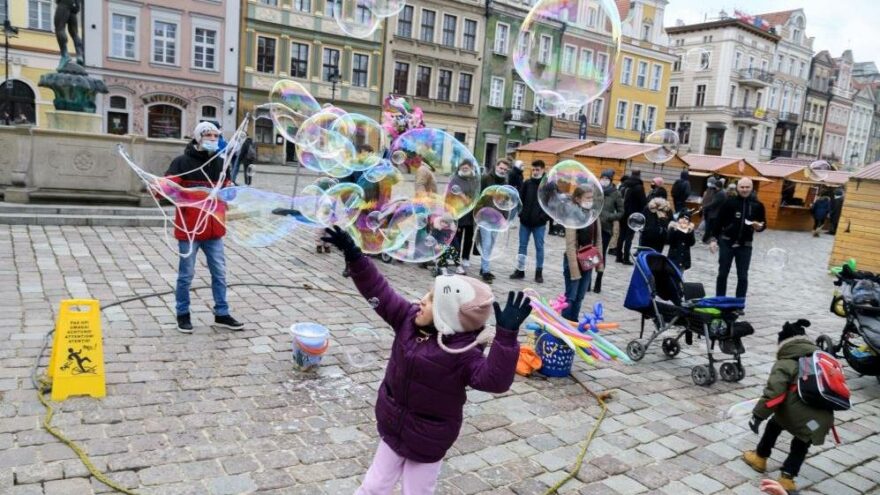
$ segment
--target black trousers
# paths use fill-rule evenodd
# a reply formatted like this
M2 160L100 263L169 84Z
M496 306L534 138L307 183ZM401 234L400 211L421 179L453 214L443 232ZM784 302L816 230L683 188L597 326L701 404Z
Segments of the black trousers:
M618 250L617 257L618 261L623 261L628 262L630 259L630 253L632 249L632 243L634 239L635 233L627 224L622 223L618 240Z
M459 251L463 260L469 260L473 246L474 236L474 225L467 225L465 226L459 226L453 240L452 245L457 248L461 247Z
M793 437L789 453L783 464L781 471L793 478L797 476L802 465L805 460L809 448L811 444L803 441L796 437ZM772 417L768 422L763 435L758 444L756 451L758 455L765 458L769 458L777 440L783 429Z
M748 287L748 274L752 253L752 246L741 246L733 247L733 241L722 239L718 239L719 250L719 269L716 284L716 296L726 296L727 286L727 281L731 267L734 261L736 262L737 278L736 297L745 298Z
M602 233L603 238L602 253L602 259L607 268L607 253L609 249L612 232L608 232L603 230ZM601 285L604 271L597 271L594 282L594 286L597 292L601 289ZM588 286L588 290L590 290Z
M814 221L813 230L816 230L823 226L825 222L825 218L821 219L814 218Z

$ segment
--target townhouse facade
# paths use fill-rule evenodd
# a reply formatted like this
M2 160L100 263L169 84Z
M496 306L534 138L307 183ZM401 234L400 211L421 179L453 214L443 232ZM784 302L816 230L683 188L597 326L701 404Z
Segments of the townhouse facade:
M827 110L833 95L832 95L834 68L834 62L828 51L823 50L815 55L811 60L810 77L800 132L798 157L815 160L820 159L824 136L823 132L827 116Z
M854 90L853 105L847 130L847 142L844 154L844 162L851 171L872 162L866 162L873 118L877 104L872 87L868 84L853 82Z
M841 57L831 59L834 67L832 78L831 95L826 112L826 117L823 127L823 136L820 157L830 162L841 163L846 163L846 146L850 116L853 105L852 99L853 95L852 76L853 60L851 51L846 50Z

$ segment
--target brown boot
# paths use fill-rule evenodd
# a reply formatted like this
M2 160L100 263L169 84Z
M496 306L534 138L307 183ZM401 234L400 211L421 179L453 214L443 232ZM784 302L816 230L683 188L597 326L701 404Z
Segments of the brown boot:
M751 468L760 473L766 473L767 459L758 455L755 451L750 450L743 453L743 459Z
M784 473L782 473L778 480L779 484L789 493L794 493L797 489L796 483L794 482L793 478Z

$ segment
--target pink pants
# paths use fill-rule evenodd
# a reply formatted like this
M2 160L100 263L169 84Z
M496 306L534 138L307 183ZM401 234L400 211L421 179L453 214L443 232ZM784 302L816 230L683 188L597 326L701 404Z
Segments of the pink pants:
M386 495L391 494L398 481L402 478L402 495L430 495L434 493L442 464L442 460L432 463L420 463L405 459L394 452L384 441L380 441L377 451L361 485L354 495Z

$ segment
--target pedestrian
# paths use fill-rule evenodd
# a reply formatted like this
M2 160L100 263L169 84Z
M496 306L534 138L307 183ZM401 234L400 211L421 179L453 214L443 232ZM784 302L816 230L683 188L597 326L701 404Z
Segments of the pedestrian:
M650 193L648 194L647 199L649 201L654 198L661 198L668 201L668 195L667 191L664 186L664 181L662 177L654 177L652 180L652 184Z
M488 230L480 226L479 231L479 245L481 260L480 276L486 283L492 283L495 277L490 270L490 261L493 248L497 239L498 232ZM500 159L495 165L492 172L481 177L481 191L493 185L507 185L507 179L510 167L510 163L505 159Z
M242 330L244 325L230 315L226 294L225 257L222 243L227 229L221 220L225 212L225 204L217 201L215 211L205 211L201 208L178 206L175 213L174 232L180 255L175 295L178 330L183 333L193 333L190 311L190 289L194 274L198 250L204 251L211 276L211 283L214 305L215 325L234 330ZM224 163L217 157L220 132L211 122L201 122L195 128L192 141L188 144L183 154L174 159L164 176L185 188L204 187L212 188L219 182ZM231 181L225 180L224 187L232 185Z
M433 167L422 159L420 165L416 172L415 183L415 196L417 197L437 194L437 185Z
M617 223L618 229L614 239L613 248L609 250L609 254L611 254L619 257L622 249L625 238L624 231L627 219L624 211L624 215ZM624 174L621 178L618 188L621 198L626 198L626 193L627 189L626 185L630 178L629 174Z
M469 210L465 215L458 219L457 229L451 245L460 251L460 263L456 270L456 274L465 275L470 265L470 257L474 240L474 222L473 211ZM459 165L454 176L450 179L449 192L460 195L464 198L474 198L479 196L480 186L476 173L476 165L469 159L465 159Z
M545 162L536 159L531 166L530 178L521 184L519 191L522 207L519 216L520 221L517 265L515 271L510 275L510 279L523 279L525 275L525 268L530 236L534 239L536 255L535 283L544 283L543 274L544 246L547 224L550 218L541 206L538 200L538 192L545 169Z
M837 229L841 214L844 201L844 190L841 186L835 190L832 202L832 207L830 215L830 228L828 233L831 235L836 235Z
M628 220L634 213L642 213L647 203L641 174L639 170L635 170L631 174L629 178L624 184L625 188L624 203L624 215L621 221L621 240L618 244L617 262L627 265L631 265L630 256L630 251L632 247L632 243L635 232L629 227Z
M805 327L811 323L805 319L792 323L786 322L778 335L778 348L776 358L761 398L753 410L753 416L749 424L753 432L758 434L761 422L769 419L757 448L743 453L743 460L758 473L766 472L767 462L781 432L786 431L793 436L790 449L781 469L781 475L778 481L786 491L793 492L797 490L795 480L811 445L822 445L828 432L833 426L834 416L833 411L811 407L800 398L795 383L798 377L799 359L813 354L819 348L806 336Z
M668 236L668 229L671 218L671 213L668 201L660 197L656 197L649 200L648 204L643 212L645 219L645 225L640 235L639 244L639 248L647 248L652 249L658 253L662 253L667 242Z
M579 229L566 228L565 235L565 254L563 258L563 270L565 297L568 305L560 315L570 321L578 321L583 300L590 285L593 270L582 270L578 257L578 252L591 245L599 248L602 244L602 232L598 222L594 222L590 225ZM573 192L572 197L573 204L586 209L592 208L592 201L591 192L579 187ZM600 263L594 268L598 272L604 271L604 261L600 259Z
M490 393L505 393L513 382L519 353L518 332L531 310L529 298L510 292L504 310L494 300L490 287L475 279L459 275L435 277L432 289L417 303L410 302L395 291L369 258L363 255L350 236L338 227L326 230L325 238L342 252L356 287L365 299L380 302L373 307L377 313L394 331L394 342L383 380L379 387L375 408L376 422L380 440L375 456L356 494L361 495L391 494L400 479L403 494L434 494L443 458L457 438L462 426L468 387ZM495 336L488 355L484 355L485 325L494 308Z
M671 191L674 209L673 213L678 213L688 208L687 207L686 203L691 194L691 185L689 177L689 173L687 170L683 170L680 174L680 179L674 183Z
M737 183L733 183L728 184L725 191L728 198L729 197L736 197L738 193L737 192Z
M736 297L745 298L748 286L748 274L752 253L752 244L754 232L763 232L766 226L765 206L752 196L753 186L751 179L741 178L736 185L736 196L727 198L721 207L717 221L714 226L709 248L713 252L719 251L719 270L716 283L716 296L726 296L727 280L732 263L736 261L737 277Z
M231 175L232 181L237 184L237 177L240 171L243 171L244 177L245 185L251 185L252 175L250 172L250 167L256 160L256 149L253 141L251 137L247 137L242 144L237 155L235 156L233 168Z
M521 160L515 160L509 174L508 180L508 184L512 186L519 191L522 187L524 182L523 161Z
M702 214L704 226L704 232L702 240L704 244L708 243L713 231L713 225L717 220L721 206L727 198L725 194L720 191L716 178L710 178L707 183L707 187L702 199Z
M603 264L607 257L614 229L614 224L623 218L624 210L624 200L618 189L613 183L614 169L605 169L601 174L599 182L603 189L604 199L604 205L600 215L600 223L602 239L602 256ZM593 286L593 291L598 294L601 290L603 271L598 271Z
M830 214L832 209L832 202L830 197L827 193L823 193L813 204L811 207L811 212L814 220L813 229L813 237L819 237L821 230Z
M678 218L669 224L668 233L668 241L669 245L668 258L683 272L687 270L691 267L691 248L695 243L695 239L694 226L690 219L689 213L685 210L678 213Z

